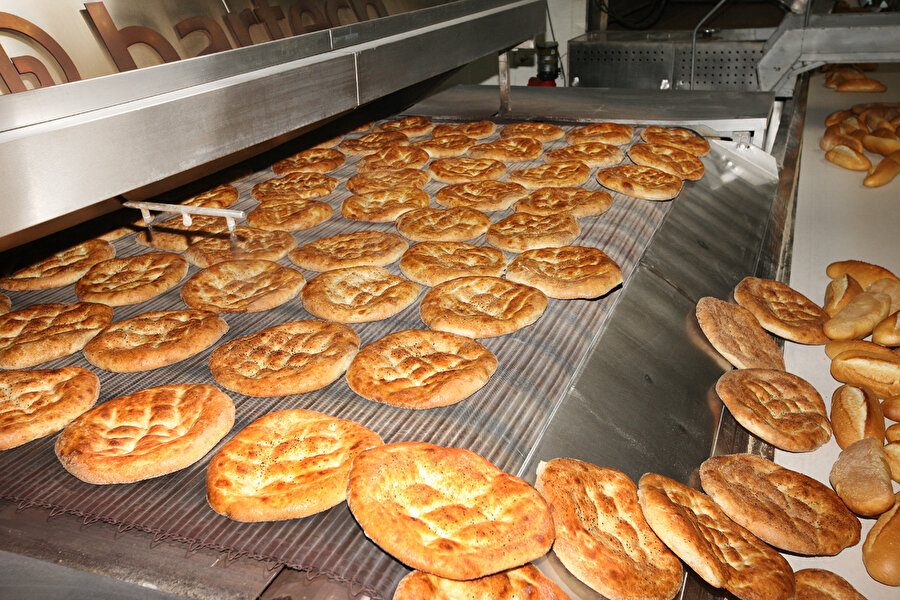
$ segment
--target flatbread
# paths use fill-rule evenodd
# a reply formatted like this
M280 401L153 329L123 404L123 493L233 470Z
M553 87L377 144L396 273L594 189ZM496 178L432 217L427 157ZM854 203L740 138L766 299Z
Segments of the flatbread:
M332 148L312 148L295 154L289 157L276 162L272 166L273 171L279 175L294 172L327 173L340 167L346 161L346 156L341 152Z
M831 438L832 431L823 400L813 386L798 376L776 369L751 369L747 368L727 372L721 376L716 385L717 394L737 421L745 428L765 441L781 449L794 452L811 451L821 446Z
M349 178L346 184L348 190L355 194L361 195L377 191L399 187L409 187L422 188L429 180L429 173L422 170L409 168L391 169L375 170L355 175Z
M500 138L509 138L528 137L536 139L542 142L547 142L562 138L565 132L559 127L553 124L538 122L522 122L508 125L503 128L500 133Z
M351 463L359 452L384 443L377 434L357 423L309 410L293 409L273 412L258 418L227 442L213 457L207 469L207 500L215 511L234 520L246 522L281 520L306 517L328 509L344 501Z
M502 162L491 159L480 159L461 157L459 158L444 158L435 160L428 166L428 170L432 173L432 177L437 181L445 183L460 183L493 179L499 179L506 171L506 166Z
M291 251L288 256L294 264L304 269L319 272L354 266L385 266L398 260L410 245L398 234L368 230L322 238Z
M789 600L794 598L795 587L792 569L782 556L751 533L727 517L711 498L672 479L649 472L641 478L638 492L639 502L645 518L653 530L667 546L702 578L714 587L724 588L742 600Z
M599 170L596 176L599 183L605 187L626 195L648 200L660 201L669 200L675 197L680 193L682 186L682 180L678 177L649 166L626 164Z
M477 143L476 138L458 134L449 134L443 136L431 138L413 143L414 146L423 149L431 158L440 158L457 157L463 155L469 148Z
M426 325L434 330L445 331L473 338L494 337L512 333L535 322L543 313L547 304L547 298L541 291L535 288L494 277L468 276L447 281L432 288L423 298L420 305L420 314Z
M431 200L427 193L415 187L394 187L392 188L373 191L362 195L353 195L344 200L342 207L342 214L347 218L354 220L370 222L390 222L395 220L401 215L414 209L427 207Z
M337 179L324 174L313 172L290 172L286 175L264 181L253 186L251 192L254 199L263 204L274 203L295 202L299 200L308 200L326 196L332 192L337 184Z
M421 571L412 571L400 581L391 600L449 600L454 598L477 600L520 600L526 598L530 600L570 600L568 596L551 580L545 576L533 565L529 563L524 566L468 581L458 581L435 576Z
M491 223L490 218L481 211L467 207L458 207L447 209L423 208L407 212L397 219L396 228L405 237L414 241L462 241L474 239L486 232Z
M540 156L543 151L543 145L540 140L529 137L505 137L497 140L476 145L468 149L468 155L474 158L484 158L510 162L515 162L532 160Z
M238 191L233 185L227 184L221 184L211 189L196 195L190 197L180 202L181 205L186 205L210 208L226 208L238 200L239 195Z
M514 211L538 215L548 215L567 212L577 219L601 214L609 209L612 203L611 195L606 190L589 190L581 188L567 187L544 187L534 191L526 197L517 201L514 206Z
M653 167L680 178L688 180L700 180L705 172L704 164L694 155L682 149L662 144L654 144L642 143L631 146L628 151L628 155L635 164Z
M505 279L537 288L549 297L564 299L600 297L622 283L622 273L618 265L608 256L598 248L577 246L565 246L557 248L542 248L525 251L514 258L507 268Z
M353 155L367 155L377 151L383 147L393 145L409 145L409 139L405 134L399 131L385 131L381 132L372 132L353 139L346 139L339 144L339 148L345 153Z
M680 128L665 128L657 126L648 126L641 131L641 136L644 141L655 144L659 144L671 146L684 150L696 156L702 156L706 154L710 151L710 145L705 139L688 130Z
M741 306L709 297L703 297L696 306L696 315L701 329L714 348L732 364L739 369L754 368L785 369L784 359L781 351L773 339L763 329L751 312Z
M634 598L668 600L676 596L682 585L682 563L659 539L646 522L638 502L637 487L624 473L568 458L558 458L539 465L535 487L549 504L555 527L554 552L566 568L580 580L610 600L629 600Z
M404 275L413 281L432 287L454 278L465 276L501 276L506 268L506 258L503 252L494 248L459 242L423 242L414 245L406 251L400 261L399 268Z
M178 284L188 271L188 262L178 254L163 252L150 252L129 257L109 259L93 266L75 285L75 292L79 299L86 302L97 302L113 306L120 306L140 303L159 295Z
M442 206L450 208L461 207L468 207L485 212L501 211L509 209L513 203L525 197L528 192L524 187L516 183L491 180L452 184L444 187L434 194L435 201Z
M57 432L79 415L94 405L99 396L100 384L98 377L86 369L73 366L67 366L57 369L29 370L16 370L0 372L0 451L17 447L28 442Z
M33 305L0 316L0 369L18 369L30 367L77 352L112 321L113 309L107 305L96 303L50 303Z
M521 212L517 212L491 225L486 234L486 239L491 245L506 251L517 253L539 248L567 246L577 238L581 230L577 221L571 214L561 213L546 215L537 215Z
M860 522L831 488L803 474L779 466L761 457L749 454L734 454L713 457L704 461L699 471L703 489L730 518L750 531L764 541L780 549L804 555L834 555L860 541Z
M623 124L604 122L592 124L572 130L566 135L566 139L571 145L592 142L598 142L615 145L621 145L629 143L633 136L633 128Z
M590 174L590 168L584 163L577 161L566 161L548 164L512 171L508 175L508 180L520 184L529 189L537 189L545 187L563 187L578 186L586 182Z
M137 233L135 240L138 244L165 251L176 252L183 252L191 245L202 240L224 235L228 235L227 223L225 218L201 215L192 217L190 225L185 225L181 217L176 217L165 221Z
M581 162L590 167L607 167L621 163L625 156L624 152L617 146L600 142L584 142L548 151L544 156L545 162L550 163L576 161Z
M0 288L11 290L37 290L61 287L77 281L94 265L115 256L115 251L112 245L105 241L99 240L89 240L69 248L22 269L7 277L0 278Z
M414 442L406 442L375 447L358 455L352 465L348 484L347 501L351 511L369 538L394 557L411 567L450 579L474 579L522 565L547 553L553 541L553 524L548 507L537 491L520 478L506 474L482 457L470 451Z
M409 116L379 124L374 131L384 132L397 131L404 133L407 137L412 138L423 136L431 132L435 126L431 120L425 117L419 116Z
M230 313L245 312L257 312L271 309L295 298L305 284L305 279L300 272L271 261L250 259L220 262L196 273L181 288L181 299L190 307L199 310Z
M0 315L5 314L9 312L11 308L11 301L7 295L0 293Z
M55 452L63 467L78 479L93 484L131 483L161 476L183 469L197 462L227 434L234 422L235 409L232 400L214 386L205 384L176 384L144 389L135 393L108 400L83 414L66 427L56 441Z
M451 135L464 135L471 138L478 139L482 139L491 136L494 132L496 128L495 123L485 120L472 122L441 124L436 126L432 132L432 136L436 138Z
M867 599L842 577L830 571L812 568L795 571L796 591L795 600L865 600Z
M357 266L324 272L312 279L302 292L304 308L313 315L320 318L341 323L355 323L377 321L393 316L412 304L421 292L421 288L418 284L393 274L381 267L369 266Z
M185 257L193 264L201 268L205 268L224 261L243 259L254 259L276 261L287 255L297 244L296 239L288 232L277 230L266 230L243 226L237 226L233 235L216 237L203 240L194 244L185 251Z
M423 149L410 145L384 146L372 154L364 156L357 164L357 170L361 173L382 170L395 170L408 168L417 169L425 165L430 158L428 153Z
M105 370L117 372L135 372L149 370L176 363L192 356L212 346L228 329L228 324L213 312L193 310L172 310L147 312L111 325L84 346L84 356L92 364Z
M248 213L246 219L249 226L259 229L270 231L285 231L290 232L308 229L330 219L333 213L333 209L328 203L315 200L300 200L293 202L266 204L260 205Z
M302 320L283 323L231 341L217 348L210 357L209 366L213 376L220 385L232 391L256 397L271 397L310 392L329 385L344 373L359 348L360 340L355 331L346 325L315 320Z
M823 330L824 324L830 317L823 309L805 296L782 282L752 277L746 277L734 288L734 301L751 312L764 329L778 336L798 343L815 345L824 344L829 341Z

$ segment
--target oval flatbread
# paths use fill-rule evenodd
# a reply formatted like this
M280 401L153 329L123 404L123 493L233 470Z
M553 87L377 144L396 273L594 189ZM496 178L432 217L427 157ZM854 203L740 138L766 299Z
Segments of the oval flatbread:
M534 488L521 479L504 473L484 458L470 451L414 442L381 445L359 454L352 464L348 486L347 501L351 511L368 537L390 554L407 565L442 577L460 580L481 577L522 565L547 553L553 541L553 523L546 503Z
M227 442L213 457L207 469L207 500L215 511L237 521L249 522L281 520L306 517L328 509L344 501L351 462L361 451L384 443L377 434L357 423L309 410L294 409L273 412L258 418Z
M188 198L180 202L179 204L209 208L226 208L236 202L239 196L238 190L233 185L227 184L222 184L204 192Z
M547 142L562 138L564 134L563 130L557 126L549 123L533 122L523 122L508 125L503 128L500 133L501 138L513 138L526 137L533 138L542 142Z
M426 150L410 145L401 146L384 146L372 154L364 156L357 164L357 170L361 173L383 170L417 169L425 165L430 158Z
M505 163L491 159L479 159L462 157L460 158L444 158L435 160L428 166L428 170L432 173L432 177L437 181L445 183L460 183L496 179L502 176L506 171Z
M320 239L295 249L289 253L289 259L296 265L305 269L322 272L334 269L355 266L385 266L398 260L409 246L408 242L396 234L377 231L361 231L353 233L338 235Z
M468 150L468 155L474 158L485 158L508 162L515 162L531 160L540 156L543 151L543 144L537 139L526 137L508 137L474 146Z
M425 151L431 158L440 158L457 157L463 155L469 148L478 142L475 138L457 134L448 134L448 135L426 139L422 141L416 142L413 145Z
M420 571L415 571L402 578L394 593L392 600L447 600L455 598L477 600L518 600L527 598L529 600L570 600L568 596L551 580L542 574L536 567L529 563L523 566L473 580L459 581L443 578Z
M432 132L434 138L451 135L464 135L471 138L478 139L482 139L490 136L494 133L496 126L493 122L485 120L473 122L445 124L437 125Z
M843 578L833 572L821 569L810 568L800 570L795 572L796 588L796 600L865 600L867 599Z
M633 128L627 125L616 123L602 122L592 124L572 130L566 136L566 140L571 144L577 144L593 142L598 142L615 145L621 145L629 143L633 136Z
M355 194L362 195L382 190L400 187L407 187L422 188L429 180L429 173L422 170L409 168L391 169L376 170L351 176L346 185L348 190Z
M273 164L272 169L278 176L293 172L327 173L340 167L346 161L346 156L340 151L330 148L312 148L292 155Z
M156 387L108 400L83 414L66 427L56 441L55 452L63 467L78 479L93 484L129 483L162 476L190 466L199 460L227 434L234 422L235 408L230 398L214 386L205 384L176 384Z
M394 187L392 188L373 191L362 195L353 195L344 200L342 207L342 215L352 220L371 222L390 222L395 220L401 215L414 209L427 207L430 201L429 194L415 187Z
M452 184L441 188L435 195L435 201L442 206L450 208L461 207L469 207L485 212L507 210L515 202L525 197L528 193L524 187L515 183L492 180Z
M375 131L382 132L398 131L403 133L410 138L418 137L426 135L434 129L435 125L430 119L420 116L410 116L382 123L375 127Z
M262 230L292 232L311 228L329 219L333 213L333 209L328 203L315 200L300 200L293 202L264 204L257 207L248 213L246 219L249 226Z
M605 187L617 192L630 196L648 200L661 201L673 199L680 193L682 186L682 180L678 177L649 166L626 164L599 170L596 176L599 183Z
M461 242L424 242L413 245L406 251L400 261L399 268L406 277L421 284L432 287L454 278L465 276L501 276L506 268L506 258L503 252L494 248L469 244Z
M11 290L37 290L61 287L77 281L94 265L115 256L115 251L112 245L108 242L100 240L90 240L59 252L49 257L16 272L10 276L0 278L0 288Z
M590 168L584 163L577 161L565 161L531 167L510 172L508 176L509 181L516 182L529 189L537 189L545 187L563 187L578 186L586 182L590 174Z
M251 191L253 198L262 204L292 202L313 199L325 196L331 193L337 185L337 179L333 177L319 173L301 172L290 172L284 176L264 181L255 185Z
M585 142L549 151L544 156L544 160L549 163L575 161L581 162L591 167L607 167L621 163L624 159L625 153L617 146L600 142Z
M605 190L589 190L581 188L567 187L544 187L534 191L527 197L517 201L514 206L514 211L539 215L548 215L567 212L577 219L582 217L595 216L603 213L609 209L612 203L611 195Z
M393 274L381 267L367 266L357 266L324 272L312 279L302 292L303 304L305 309L316 317L342 323L353 323L377 321L393 316L412 304L421 292L421 288L418 284Z
M514 258L507 268L505 279L534 287L545 293L548 297L566 299L600 297L622 283L622 273L618 265L604 253L597 248L576 246L564 246L557 248L543 248L525 251Z
M75 291L80 300L88 302L97 302L113 306L121 306L139 303L150 299L177 285L188 271L188 262L178 254L163 252L149 252L149 253L128 257L110 259L94 265L75 285Z
M257 229L252 227L242 226L237 226L232 234L206 239L194 244L185 251L185 257L193 264L201 268L205 268L220 262L241 259L255 259L275 261L285 257L297 244L296 239L287 231Z
M694 155L682 149L661 144L654 144L642 143L631 146L628 151L628 155L635 164L653 167L680 178L688 180L700 180L705 172L704 164Z
M8 296L4 294L0 294L0 315L5 314L9 312L11 308L11 301Z
M703 297L696 306L696 315L701 329L714 348L732 364L739 369L754 368L785 369L784 360L781 350L775 342L760 325L751 312L741 306L709 297Z
M448 209L422 208L407 212L397 219L396 228L405 237L414 241L461 241L470 240L484 234L491 224L490 218L482 212L472 208L462 206Z
M823 330L825 322L830 318L824 310L805 296L781 282L753 277L746 277L735 287L734 294L735 302L751 312L764 329L778 336L798 343L815 345L824 344L829 341Z
M710 151L710 145L705 139L688 130L680 128L665 128L657 126L648 126L641 131L641 136L644 141L654 144L659 144L671 146L682 149L696 156L702 156L706 154Z
M517 253L538 248L557 247L568 245L577 238L581 230L577 221L570 213L559 213L547 215L537 215L521 212L517 212L491 225L486 234L486 239L491 245L506 251Z
M367 155L375 152L386 146L395 145L409 145L409 139L405 134L399 131L382 131L369 133L353 139L346 139L339 144L339 148L345 153L353 155Z
M233 313L240 312L257 312L271 309L295 298L305 284L305 279L300 272L268 260L236 260L221 262L196 273L181 288L181 298L189 306L198 310Z

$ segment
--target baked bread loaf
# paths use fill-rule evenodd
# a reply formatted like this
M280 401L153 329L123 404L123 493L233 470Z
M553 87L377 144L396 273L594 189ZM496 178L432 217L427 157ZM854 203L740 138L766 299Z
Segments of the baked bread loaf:
M408 116L402 118L385 122L380 124L375 127L375 131L380 132L385 132L398 131L405 134L409 139L426 135L434 129L435 125L430 119L420 116Z
M833 572L821 569L803 569L795 572L796 590L796 600L865 600L867 599L843 578Z
M468 155L474 158L485 158L508 162L517 162L535 159L543 153L543 145L540 140L530 137L503 137L501 139L472 146L468 151Z
M874 168L863 181L863 184L868 187L879 187L890 183L900 171L900 148L885 156Z
M856 350L852 350L841 353L832 360L830 371L833 377L838 381L859 387L865 387L869 389L879 398L886 398L900 394L900 356L896 355L892 356Z
M203 269L220 262L242 259L253 259L275 261L285 257L297 244L296 239L287 231L257 229L252 227L242 226L237 226L231 236L212 237L198 242L189 247L185 252L185 256L190 263Z
M872 93L885 92L887 89L884 84L877 80L869 78L862 78L858 79L847 79L837 84L835 88L837 92L852 92L856 93L861 92Z
M508 175L508 180L533 190L545 187L562 187L579 186L587 181L590 175L590 168L584 163L577 161L558 162L512 171Z
M485 385L497 368L497 359L483 345L467 337L439 331L407 330L390 334L362 348L347 370L346 379L351 389L367 399L398 407L413 409L425 409L454 404L468 397Z
M623 600L635 598L667 600L676 596L682 585L682 567L680 561L659 539L646 522L639 506L636 486L624 473L568 458L558 458L539 465L535 487L549 504L555 528L553 551L570 572L587 585L611 600Z
M96 264L76 282L75 292L79 299L86 302L97 302L113 306L121 306L139 303L150 299L177 285L188 271L188 263L184 258L174 253L160 252L151 252L130 257L109 259Z
M564 246L557 248L543 248L525 251L514 258L507 268L506 279L537 288L549 297L565 299L582 298L598 298L622 283L622 273L618 265L604 253L597 248L577 246Z
M436 138L451 135L464 135L471 138L478 139L482 139L490 136L494 133L496 126L493 122L486 120L462 123L449 123L437 125L432 132L432 136Z
M517 212L491 225L485 234L487 242L493 246L509 252L518 253L538 248L542 248L566 246L575 240L580 233L581 229L576 219L570 214L565 212L547 215L537 215L521 212Z
M689 130L681 128L665 128L657 126L647 126L641 132L641 136L643 140L649 143L671 146L684 150L696 156L702 156L706 154L710 151L710 144L702 137Z
M655 168L680 178L690 180L700 180L705 172L704 164L693 154L683 149L662 144L654 144L642 143L631 146L628 151L628 155L634 163Z
M873 330L872 335L872 342L886 346L900 346L900 312L895 312L877 324Z
M390 317L403 310L415 301L421 291L418 284L393 274L381 267L367 266L360 266L333 270L322 273L313 278L303 290L302 295L304 308L313 315L320 318L341 323L355 323L376 321Z
M833 317L857 295L863 292L862 286L850 275L844 274L839 277L832 279L826 287L823 309L829 316Z
M7 295L0 293L0 315L6 314L10 311L11 307L11 301Z
M898 555L897 548L900 543L900 492L895 497L894 506L881 515L869 532L863 545L863 561L867 571L875 580L886 585L896 586L900 585L900 555Z
M825 352L829 359L833 359L843 352L850 350L860 350L893 357L894 353L890 349L870 341L853 339L855 340L832 340L825 344Z
M872 167L871 162L864 154L844 145L836 145L825 153L825 158L829 161L848 170L861 171L868 171Z
M583 217L594 216L604 213L610 208L612 201L611 195L606 190L589 190L581 188L567 187L545 187L533 191L528 197L518 200L514 206L514 211L540 215L546 215L567 212L577 219Z
M864 289L868 288L872 283L881 279L888 278L898 280L897 276L886 268L859 260L847 260L830 263L826 269L826 274L833 279L846 275L853 277L860 285Z
M894 505L890 468L881 441L874 438L866 437L852 444L841 452L830 473L829 479L832 487L849 509L861 516L872 517L882 514Z
M328 195L333 191L339 181L333 177L319 173L301 172L289 172L285 175L261 182L253 186L251 193L254 199L263 204L293 202L318 198Z
M405 213L415 209L427 207L430 201L429 195L417 187L395 187L387 189L378 190L361 195L353 195L344 200L342 207L342 214L347 218L354 220L370 222L392 222Z
M427 167L436 181L447 183L460 183L496 179L502 176L506 171L506 166L502 162L491 159L479 159L463 157L459 158L444 158L435 160Z
M448 208L463 207L473 208L485 212L507 210L515 202L525 197L528 193L524 187L515 183L492 180L452 184L444 187L435 193L434 199L440 205Z
M429 173L423 170L411 168L403 168L401 169L389 169L375 170L357 174L349 178L346 183L347 189L358 196L378 191L400 187L411 187L422 188L429 180Z
M409 248L400 260L399 268L407 278L427 286L432 287L454 278L465 276L489 276L498 277L502 275L506 267L506 257L499 249L483 246L478 246L461 242L421 242Z
M836 388L832 397L830 417L835 440L842 449L846 448L855 442L866 437L872 437L880 441L884 440L885 431L884 418L880 403L868 389L845 385Z
M430 241L459 242L476 238L484 234L491 224L490 218L482 212L470 207L461 206L447 209L423 208L407 212L398 218L395 225L398 231L407 238L414 241Z
M307 229L326 221L333 215L333 209L328 203L315 200L299 200L292 202L263 204L250 211L246 218L248 224L254 228L272 231L277 230L291 232Z
M562 138L565 132L559 127L552 124L540 122L521 122L508 125L503 128L500 133L500 138L511 138L528 137L536 139L542 142L547 142Z
M704 297L697 303L696 314L701 329L714 348L732 364L739 369L752 368L763 368L784 370L784 359L780 349L772 338L762 328L754 315L743 307L711 297Z
M624 152L617 146L600 142L584 142L548 151L544 156L544 160L549 163L578 161L590 167L608 167L621 163L624 159Z
M344 501L351 462L361 451L384 443L377 434L357 423L309 410L293 409L273 412L258 418L227 442L213 457L207 469L207 500L215 511L237 521L268 521L301 518L326 510Z
M302 172L327 173L340 167L346 161L346 156L341 152L332 148L313 148L299 152L272 165L273 171L278 175L283 175L292 172Z
M0 277L0 288L11 290L40 290L61 287L77 281L94 265L115 256L115 250L112 245L105 241L99 240L90 240L56 253L51 256L18 271L7 277Z
M203 384L175 384L144 389L138 392L108 400L81 415L65 428L56 441L55 452L63 467L78 479L93 484L129 483L162 476L187 467L202 459L230 430L234 421L235 410L232 400L214 386Z
M378 231L368 230L322 238L291 251L288 256L294 264L304 269L320 272L340 268L355 266L385 266L398 260L410 245L400 235Z
M448 135L439 136L416 142L413 145L423 150L432 158L442 158L457 157L465 154L468 149L478 142L475 138L460 134L446 134Z
M599 183L605 187L626 195L648 200L660 201L669 200L675 197L680 193L682 186L682 181L679 177L650 166L626 164L599 170L596 177Z
M616 145L621 145L629 143L633 136L633 128L627 125L616 123L602 122L600 123L595 123L572 130L566 136L566 141L573 145L582 143L597 142Z
M890 420L900 422L900 395L889 397L883 400L881 405L883 414Z
M412 567L448 579L465 580L482 577L522 565L545 554L553 543L553 523L548 506L535 489L519 478L506 474L481 456L467 450L441 447L420 442L404 442L375 447L358 455L352 465L348 484L347 501L351 511L369 538L394 557Z
M891 299L891 305L888 314L892 314L900 310L900 280L889 278L883 278L870 283L865 290L870 293L880 293L888 295Z
M551 580L542 574L536 567L529 563L523 566L473 580L459 581L443 578L420 571L413 571L401 580L391 600L438 600L455 598L505 600L517 600L525 598L532 600L570 600L568 596Z
M181 201L180 204L194 206L210 208L225 208L231 205L238 200L239 195L238 191L233 185L227 184L221 184L211 189L195 195Z
M385 146L373 153L362 157L357 164L357 171L361 173L383 170L418 169L426 164L430 158L426 150L410 145L402 146Z
M816 345L826 343L828 339L823 330L824 323L828 320L828 314L820 307L803 295L782 282L754 277L746 277L734 288L734 299L736 303L750 311L764 329L783 338L799 343Z
M257 312L271 309L295 298L306 283L305 279L300 272L271 261L261 260L236 260L221 262L196 273L181 288L181 298L190 307L199 310L233 313L238 312Z
M366 134L356 138L343 140L339 145L340 150L348 154L355 155L367 155L377 151L383 147L393 145L409 145L409 138L402 131L380 131Z

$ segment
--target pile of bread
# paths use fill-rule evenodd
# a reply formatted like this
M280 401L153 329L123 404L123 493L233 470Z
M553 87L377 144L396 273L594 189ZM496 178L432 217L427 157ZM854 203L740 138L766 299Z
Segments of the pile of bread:
M825 86L840 92L885 92L887 88L881 81L870 77L865 73L876 70L877 64L860 64L826 64L820 69L826 73Z
M837 111L829 115L825 120L826 129L819 147L826 151L825 158L831 162L849 170L866 171L867 175L863 181L866 187L879 187L891 182L900 170L900 135L896 132L900 126L900 103L859 103L849 109ZM874 166L867 152L880 158Z

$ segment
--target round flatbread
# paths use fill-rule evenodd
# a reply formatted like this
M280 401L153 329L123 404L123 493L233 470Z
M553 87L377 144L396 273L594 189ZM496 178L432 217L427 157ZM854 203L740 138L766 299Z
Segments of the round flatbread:
M357 164L357 170L361 173L383 170L396 170L408 168L418 169L426 164L430 157L426 151L413 145L384 146L372 154L364 156Z
M427 168L432 174L433 178L437 181L445 183L460 183L496 179L502 176L506 171L506 166L502 162L491 159L479 159L463 157L459 158L445 158L434 160Z
M308 200L326 196L332 192L338 183L336 178L316 172L290 172L286 175L276 178L270 179L254 185L251 191L253 198L262 204L274 203L295 202L301 200Z
M464 135L471 138L478 139L482 139L491 136L494 132L496 128L495 123L485 120L473 122L445 124L437 125L432 132L432 136L436 138L451 135Z
M149 253L128 257L110 259L94 265L75 285L75 292L79 299L86 302L97 302L113 306L121 306L139 303L150 299L177 285L188 271L188 262L181 255L165 252L149 252Z
M481 577L522 565L546 553L553 542L553 523L546 503L535 490L522 479L506 474L481 456L466 450L440 447L425 443L407 442L379 446L358 454L351 467L347 495L348 506L368 537L390 554L407 565L442 577L460 580Z
M420 305L421 318L430 329L454 333L472 338L493 337L512 333L535 322L543 313L547 304L547 298L541 291L535 288L494 277L468 276L447 281L432 288L423 298Z
M179 204L209 208L226 208L238 200L239 195L238 191L233 185L227 184L222 184L204 192L188 198L180 202Z
M258 229L270 231L285 231L289 232L298 231L310 228L330 219L333 213L333 209L328 203L315 200L299 200L295 202L265 204L261 205L249 212L246 218L248 225Z
M230 430L234 422L235 408L230 398L211 384L176 384L156 387L108 400L83 414L66 427L56 441L55 452L63 467L78 479L93 484L131 483L165 475L187 467L202 459Z
M370 171L352 176L346 183L347 189L355 194L362 195L377 191L402 187L409 187L422 188L429 180L429 173L422 170L410 168L403 169Z
M592 124L572 130L566 136L566 140L571 144L578 144L592 142L598 142L615 145L622 145L630 142L634 133L633 128L627 125L616 123L602 122Z
M115 256L115 250L109 242L98 240L90 240L59 252L49 257L16 272L10 276L0 278L0 288L11 290L37 290L61 287L77 281L94 265Z
M403 310L415 301L421 291L418 284L393 274L381 267L367 266L357 266L324 272L312 279L302 292L304 308L313 315L320 318L343 323L353 323L377 321L393 316Z
M662 543L646 522L638 502L637 487L624 473L568 458L558 458L539 465L535 487L549 504L555 527L554 552L566 568L580 580L610 600L629 600L634 598L668 600L677 595L682 585L682 568L680 560Z
M500 133L500 138L517 138L522 137L533 138L542 142L547 142L562 138L564 134L563 130L557 126L552 124L539 122L523 122L508 125L503 128Z
M260 417L238 433L215 454L207 469L207 500L215 511L234 520L246 522L281 520L306 517L328 509L344 501L351 462L361 451L384 443L377 434L357 423L309 410L294 409L273 412Z
M784 359L780 349L772 337L768 335L750 311L740 306L710 297L703 297L696 306L696 316L701 329L714 348L732 364L739 369L752 368L785 369Z
M0 316L0 369L18 369L30 367L77 352L112 321L113 309L105 304L93 303L50 303L29 306Z
M716 392L738 423L765 441L781 449L794 452L811 451L821 446L831 438L832 430L826 411L824 401L813 386L798 376L776 369L755 369L745 368L727 372L721 376L716 385Z
M611 195L606 190L589 190L581 188L565 187L544 187L534 191L527 197L517 201L514 206L514 211L539 215L548 215L567 212L577 219L601 214L609 209L612 203Z
M411 280L432 287L449 280L464 276L489 276L498 277L502 275L506 267L506 256L498 249L459 242L422 242L409 248L400 260L399 266L402 273Z
M304 269L321 272L339 268L358 266L385 266L398 260L409 247L409 243L397 234L375 231L361 231L352 233L322 238L291 251L288 256L294 264Z
M310 392L327 386L342 375L359 349L360 340L355 331L346 325L315 320L302 320L283 323L263 330L251 335L238 338L219 347L210 355L209 366L215 380L229 390L255 397L271 397Z
M842 577L830 571L811 568L813 569L803 569L795 572L796 590L795 600L865 600L867 599Z
M347 370L346 379L351 389L367 399L398 407L413 409L427 409L454 404L468 397L482 387L496 370L498 364L494 355L481 344L467 337L439 331L407 330L390 334L362 348Z
M233 313L240 312L257 312L271 309L295 298L305 284L305 279L300 272L271 261L263 260L235 260L220 262L194 274L181 288L181 298L190 307L199 310Z
M563 187L578 186L586 182L590 175L590 168L584 163L577 161L567 161L548 164L512 171L508 175L509 180L520 184L529 189L537 189L545 187Z
M213 312L193 310L174 310L149 312L112 324L84 346L84 356L90 363L105 370L117 372L135 372L149 370L176 363L192 356L212 346L228 329L228 324Z
M459 207L468 207L485 212L507 210L515 202L525 197L528 192L523 186L515 183L492 180L452 184L444 187L435 193L435 201L442 206L450 208Z
M521 567L468 581L458 581L440 577L420 571L413 571L401 580L391 600L439 600L456 598L478 600L518 600L526 598L530 600L570 600L568 596L551 580L542 574L536 567L529 563Z
M5 314L9 312L11 308L11 301L7 295L0 293L0 315Z
M783 283L777 281L752 277L747 277L736 286L734 292L735 302L751 312L764 329L778 336L798 343L815 345L824 344L829 341L823 330L824 323L831 317L822 308L800 293Z
M135 241L144 246L172 252L183 252L190 246L200 241L228 234L226 218L201 215L192 217L190 225L185 225L182 217L177 217L170 219L139 232L136 236Z
M339 144L339 148L345 153L353 155L367 155L377 151L383 147L393 145L409 145L409 139L405 134L399 131L382 131L369 133L354 139L346 139Z
M600 142L585 142L549 151L544 156L545 162L550 163L576 161L581 162L591 167L607 167L621 163L624 159L625 153L617 146Z
M654 144L659 144L676 147L686 151L696 156L702 156L706 154L710 151L710 145L705 139L688 130L680 128L665 128L657 126L649 126L641 131L641 136L644 141Z
M405 134L409 139L426 135L434 129L435 125L430 119L420 116L409 116L379 124L375 129L375 131L383 132L398 131Z
M293 172L327 173L340 167L346 161L346 156L341 152L332 148L312 148L292 155L273 164L272 169L278 176Z
M254 259L276 261L287 255L297 244L296 239L288 232L277 230L270 231L243 226L238 226L232 235L211 238L195 243L185 251L185 257L193 264L201 268L205 268L223 261L242 259Z
M469 148L478 142L475 138L459 134L449 134L444 136L436 137L413 143L413 145L423 150L432 158L440 158L457 157L463 155Z
M527 137L505 137L498 140L481 144L471 147L468 151L468 155L474 158L485 158L508 162L515 162L532 160L540 156L543 151L543 144L538 139Z
M860 522L832 489L806 475L779 466L761 457L749 454L735 454L713 457L704 461L699 471L703 489L731 519L746 528L762 540L780 549L804 555L833 555L860 542Z
M59 431L75 418L94 405L99 396L100 384L98 377L86 369L71 366L55 369L33 370L16 370L0 372L0 451L10 449Z
M680 178L688 180L700 180L705 172L704 164L694 155L677 147L660 144L639 143L630 147L627 154L635 164L653 167Z
M474 239L485 233L491 224L490 218L482 212L472 208L462 206L448 209L422 208L407 212L397 219L396 228L405 237L414 241L464 241Z
M602 251L592 247L564 246L557 248L543 248L525 251L514 258L509 265L505 276L508 280L537 288L549 297L562 299L585 298L596 298L604 295L617 286L622 283L622 273L618 265Z
M415 187L394 187L386 189L377 190L361 195L353 195L344 200L342 207L342 214L349 219L370 222L392 222L405 213L415 209L427 207L431 200L427 193Z
M648 200L660 201L669 200L675 197L680 193L682 186L682 180L678 177L649 166L626 164L599 170L596 177L599 183L605 187L626 195Z
M503 250L516 253L538 248L566 246L576 239L580 233L581 229L576 219L568 213L560 213L548 215L535 215L527 213L517 212L491 225L486 234L486 240L492 245Z

